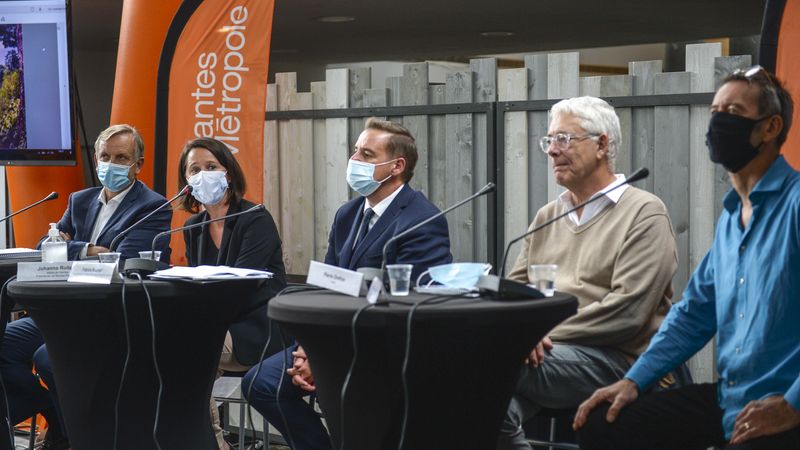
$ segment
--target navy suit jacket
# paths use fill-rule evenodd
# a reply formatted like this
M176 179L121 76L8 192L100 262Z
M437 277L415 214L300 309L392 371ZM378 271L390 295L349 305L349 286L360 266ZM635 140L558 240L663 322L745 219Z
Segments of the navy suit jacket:
M102 205L98 198L102 187L92 187L70 194L67 208L57 225L58 229L72 236L72 240L68 241L68 260L77 260L83 248L90 240L93 228ZM113 239L121 232L166 202L164 197L150 189L137 179L132 187L100 233L95 244L100 246L109 247ZM166 207L132 230L117 244L116 251L121 253L121 258L138 258L138 251L150 251L153 237L160 232L169 230L172 217L172 208ZM169 237L164 237L157 242L156 249L162 251L161 261L169 262Z
M337 210L329 239L329 244L324 263L353 270L363 267L381 268L383 245L391 238L439 212L438 208L434 205L420 192L414 190L406 184L360 243L353 249L355 235L363 217L365 197L359 197L349 201ZM443 216L398 241L390 247L387 257L387 264L402 263L415 265L412 272L412 284L418 275L433 266L452 262L447 221Z

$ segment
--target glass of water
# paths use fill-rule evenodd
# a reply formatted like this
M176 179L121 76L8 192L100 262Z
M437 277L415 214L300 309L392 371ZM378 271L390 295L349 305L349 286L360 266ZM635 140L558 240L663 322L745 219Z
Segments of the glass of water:
M388 272L390 284L390 293L394 296L406 296L409 294L411 273L414 265L408 264L393 264L386 266Z
M143 259L154 260L158 261L161 257L161 251L140 251L139 253L139 257Z
M532 285L546 296L553 296L555 289L555 279L558 266L554 264L535 264L530 266L529 277Z
M117 252L107 252L98 254L98 259L100 263L110 263L119 264L120 258L121 253Z

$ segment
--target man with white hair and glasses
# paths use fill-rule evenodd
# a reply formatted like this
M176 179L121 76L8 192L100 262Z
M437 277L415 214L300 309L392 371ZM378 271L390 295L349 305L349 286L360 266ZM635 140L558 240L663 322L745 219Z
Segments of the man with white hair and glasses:
M597 388L621 379L637 356L644 350L670 308L672 293L671 281L677 267L677 256L673 230L664 204L655 196L645 191L626 185L604 194L625 180L624 175L614 175L614 158L621 139L619 120L613 108L603 100L592 97L579 97L560 101L551 109L548 134L540 140L541 149L549 155L556 183L568 189L538 211L530 229L597 195L602 198L527 237L508 278L529 283L529 266L533 264L558 264L555 287L576 297L580 303L577 314L563 322L533 348L522 366L515 393L510 403L498 442L498 449L530 449L521 425L544 408L559 409L576 407Z

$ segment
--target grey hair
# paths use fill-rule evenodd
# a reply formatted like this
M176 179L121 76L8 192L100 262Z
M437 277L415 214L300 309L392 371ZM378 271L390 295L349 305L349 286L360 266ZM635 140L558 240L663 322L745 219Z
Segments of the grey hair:
M607 157L609 168L613 173L617 150L621 143L621 132L619 119L613 107L605 101L599 98L588 96L581 96L562 100L554 105L549 112L549 118L551 122L554 116L568 114L577 117L580 125L587 133L608 135L608 148Z
M117 124L109 127L101 132L98 136L95 143L95 153L97 153L105 148L107 141L117 134L128 133L132 135L134 142L135 158L140 159L144 157L144 145L142 137L139 133L133 126L126 124Z

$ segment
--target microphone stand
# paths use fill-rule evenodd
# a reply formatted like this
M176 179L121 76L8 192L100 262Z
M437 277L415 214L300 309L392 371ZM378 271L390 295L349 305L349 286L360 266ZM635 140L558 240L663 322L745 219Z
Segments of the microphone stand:
M535 298L543 298L544 296L539 290L531 287L526 284L503 278L505 274L505 269L509 252L512 245L526 237L568 215L603 197L607 194L621 187L643 179L650 175L648 168L640 168L624 181L606 190L602 191L583 202L563 213L537 226L518 237L510 241L506 248L503 259L499 275L484 275L479 280L477 286L483 289L496 293L499 299L505 300Z
M32 204L27 206L0 219L0 223L1 223L15 216L44 202L56 199L58 198L58 193L54 191L49 194L44 198Z
M425 225L459 207L464 204L473 200L481 196L494 191L496 187L495 183L489 182L479 191L467 198L434 215L412 227L394 236L388 240L383 247L381 268L379 273L383 274L386 264L388 256L388 252L390 245L405 236Z

